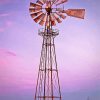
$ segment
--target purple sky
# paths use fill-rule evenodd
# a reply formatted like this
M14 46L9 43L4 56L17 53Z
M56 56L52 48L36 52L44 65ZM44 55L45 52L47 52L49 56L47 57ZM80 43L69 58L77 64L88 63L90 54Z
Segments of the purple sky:
M69 0L69 2L65 4L66 9L67 8L85 8L86 10L85 19L83 20L75 18L69 17L66 18L62 23L57 25L55 28L59 28L60 32L59 36L55 39L58 65L60 80L63 99L64 100L68 99L69 100L86 100L88 96L90 96L90 100L100 100L100 4L100 0ZM42 39L38 34L38 29L42 27L40 26L33 21L32 20L29 14L28 10L30 1L28 0L0 0L0 100L33 100L34 95L37 76L39 62L42 40ZM33 0L34 2L37 0Z

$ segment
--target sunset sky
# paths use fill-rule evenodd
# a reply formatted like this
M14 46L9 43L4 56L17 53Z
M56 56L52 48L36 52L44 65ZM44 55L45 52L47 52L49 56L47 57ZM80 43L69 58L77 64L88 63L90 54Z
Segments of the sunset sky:
M60 24L53 28L57 28L60 30L60 34L55 39L57 59L59 72L60 82L62 94L62 100L87 100L88 95L89 96L91 100L100 100L100 0L69 0L65 5L66 10L67 9L72 8L82 8L86 9L85 19L79 19L71 17L68 17ZM42 42L42 37L38 36L38 29L42 27L35 23L32 19L29 14L29 8L30 0L0 0L0 100L34 100L34 96L37 76L41 48ZM33 0L34 3L37 0Z

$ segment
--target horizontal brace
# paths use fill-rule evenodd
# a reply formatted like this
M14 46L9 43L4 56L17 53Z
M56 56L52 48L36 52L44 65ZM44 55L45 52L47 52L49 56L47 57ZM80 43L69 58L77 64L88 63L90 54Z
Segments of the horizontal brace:
M56 69L47 69L46 70L47 70L50 71L59 71ZM46 71L45 70L46 69L41 69L38 70L42 71Z
M54 96L36 96L36 98L60 98L62 97Z
M53 46L55 44L45 43L47 44L43 44L43 45L48 46Z

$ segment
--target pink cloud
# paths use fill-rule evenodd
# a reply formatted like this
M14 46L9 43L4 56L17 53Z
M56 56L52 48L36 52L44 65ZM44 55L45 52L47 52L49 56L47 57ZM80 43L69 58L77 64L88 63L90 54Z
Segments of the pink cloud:
M33 86L34 84L34 80L35 78L33 76L34 71L33 66L28 66L31 64L23 58L19 56L17 56L19 55L11 51L4 49L0 49L0 93L16 92L17 91L25 89L29 89L35 87Z
M16 53L10 51L5 49L0 48L0 53L1 55L5 55L16 56Z
M10 15L11 14L6 13L2 13L1 15L0 13L0 17L6 17Z
M18 56L14 53L9 51L5 52L9 55L14 56Z
M6 27L11 27L13 24L13 22L9 20L7 21L6 22Z
M5 29L1 27L0 29L0 33L4 32Z
M0 28L0 33L4 32L5 30L13 25L13 21L9 20L5 20ZM10 13L2 13L1 12L0 17L2 21L2 18L7 17L11 15Z
M4 32L5 30L12 27L13 26L13 22L14 21L9 20L5 21L4 26L1 26L0 29L0 33Z

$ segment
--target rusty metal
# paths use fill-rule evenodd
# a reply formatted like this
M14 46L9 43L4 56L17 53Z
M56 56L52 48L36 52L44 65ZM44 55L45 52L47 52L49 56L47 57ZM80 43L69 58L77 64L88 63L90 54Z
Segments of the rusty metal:
M40 19L46 14L43 13L41 14L33 20L36 22L36 23L40 21L38 20L42 20Z
M59 16L55 13L53 13L52 16L55 17L55 18L59 24L60 23L62 22Z
M29 10L30 14L35 13L42 10L40 9L42 8L29 8Z
M56 12L57 15L63 19L65 19L67 17L63 14L58 12Z
M50 14L51 24L53 26L55 26L56 25L55 18L51 15Z
M85 11L85 9L69 9L64 12L69 16L75 17L79 18L84 19Z
M47 15L45 14L42 18L40 22L38 23L43 26L46 21Z
M41 0L37 0L39 1L35 2L41 5L43 5L45 3Z
M69 0L59 0L56 4L57 6L64 3L68 1Z
M37 12L33 13L32 12L31 17L34 18L38 16L38 15L42 14L42 11Z
M41 8L42 6L36 3L34 3L30 2L30 7L36 7L34 8L39 7Z

